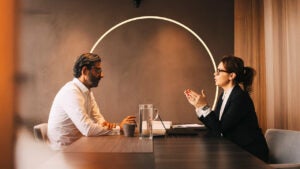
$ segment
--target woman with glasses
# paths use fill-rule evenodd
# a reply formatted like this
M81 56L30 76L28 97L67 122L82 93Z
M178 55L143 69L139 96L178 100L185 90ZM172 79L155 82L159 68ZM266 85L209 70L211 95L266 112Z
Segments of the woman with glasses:
M202 123L214 134L227 138L247 151L264 161L267 162L268 158L268 149L266 141L262 132L259 126L253 102L249 94L251 92L253 79L256 71L250 67L244 67L244 63L242 59L234 56L224 56L218 66L217 70L214 74L215 84L223 89L223 91L218 99L215 110L213 110L209 107L204 90L202 90L199 94L192 90L188 89L184 91L184 93L189 103L195 107L197 116Z

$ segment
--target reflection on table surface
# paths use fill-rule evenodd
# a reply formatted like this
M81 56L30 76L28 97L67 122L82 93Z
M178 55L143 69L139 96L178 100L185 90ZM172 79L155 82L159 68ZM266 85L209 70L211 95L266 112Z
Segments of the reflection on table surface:
M153 141L148 139L142 139L144 140L138 139L140 138L136 136L134 137L126 137L122 135L116 135L112 136L90 137L83 137L78 140L65 149L64 152L125 152L132 153L136 152L145 153L152 153L153 151Z
M71 145L65 150L56 154L56 155L41 166L42 169L60 169L58 168L67 169L86 169L84 168L93 169L107 168L112 169L116 168L129 169L155 169L197 169L195 168L220 169L218 168L227 169L270 169L271 167L237 146L226 139L217 137L212 137L207 135L207 131L199 131L199 134L195 136L172 136L158 137L151 140L141 140L137 137L126 137L122 135L116 136L90 137L83 137Z

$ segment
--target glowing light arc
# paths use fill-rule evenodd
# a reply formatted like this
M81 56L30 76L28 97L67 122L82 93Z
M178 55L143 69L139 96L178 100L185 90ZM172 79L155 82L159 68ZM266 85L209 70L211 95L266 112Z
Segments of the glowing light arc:
M111 32L117 28L128 23L139 20L152 19L161 20L173 23L183 28L188 31L197 38L197 39L204 47L209 55L215 71L216 71L216 64L212 55L209 49L203 40L192 30L183 24L179 22L169 18L157 16L139 16L141 17L137 17L129 19L119 23L111 28L102 35L95 43L90 51L92 53L101 41ZM216 90L214 102L212 107L214 110L217 101L218 93L219 90L217 86L216 85Z

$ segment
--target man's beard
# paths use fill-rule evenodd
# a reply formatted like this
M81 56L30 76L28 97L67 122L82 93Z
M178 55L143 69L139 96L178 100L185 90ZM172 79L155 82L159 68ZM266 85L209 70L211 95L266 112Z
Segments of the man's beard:
M90 72L89 76L89 80L92 88L93 87L97 87L99 82L101 79L101 77L98 77L100 78L93 76Z

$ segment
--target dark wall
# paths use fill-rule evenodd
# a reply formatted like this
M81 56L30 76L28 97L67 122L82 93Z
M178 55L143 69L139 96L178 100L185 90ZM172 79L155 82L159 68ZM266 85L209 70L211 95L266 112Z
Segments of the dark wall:
M233 53L233 0L190 0L186 1L180 0L142 0L139 8L134 7L133 0L22 0L20 4L19 43L19 74L18 89L19 93L18 114L25 121L35 122L47 121L51 103L57 91L68 81L72 80L72 68L75 58L82 53L89 52L98 39L108 30L117 24L128 19L141 16L160 16L175 20L185 25L199 35L210 50L217 64L223 55ZM205 89L211 106L215 97L216 90L213 77L214 67L208 53L195 36L183 28L173 23L161 20L148 19L134 21L121 26L109 33L96 47L94 51L103 57L103 66L105 78L101 80L99 87L93 89L96 98L106 119L110 121L120 121L125 115L132 114L137 115L138 103L152 103L161 111L162 119L182 123L193 123L198 122L195 115L194 109L186 100L183 94L183 89L190 88L198 91Z

